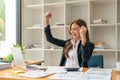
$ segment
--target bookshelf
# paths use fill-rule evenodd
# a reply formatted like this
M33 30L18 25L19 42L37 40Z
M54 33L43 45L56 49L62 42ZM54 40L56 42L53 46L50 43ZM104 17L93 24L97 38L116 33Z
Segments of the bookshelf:
M46 39L44 33L44 15L46 12L50 12L54 15L53 16L50 21L50 22L52 33L54 37L66 40L70 38L72 38L71 37L68 32L69 30L69 26L70 22L74 20L74 19L81 18L85 20L89 29L90 36L90 40L93 42L105 42L106 46L106 48L102 49L94 49L94 51L95 53L104 55L104 67L109 68L114 68L116 64L116 61L120 61L120 36L119 38L120 32L120 9L119 11L120 5L120 0L74 0L22 0L22 43L26 48L26 59L35 59L43 60L45 61L44 65L59 65L59 63L62 53L62 48L54 45L46 41ZM98 20L96 19L102 19L107 21L104 23L99 23L95 24L94 21L94 20ZM35 44L37 44L43 46L39 48L32 48L31 46ZM56 24L62 24L62 26L56 26Z

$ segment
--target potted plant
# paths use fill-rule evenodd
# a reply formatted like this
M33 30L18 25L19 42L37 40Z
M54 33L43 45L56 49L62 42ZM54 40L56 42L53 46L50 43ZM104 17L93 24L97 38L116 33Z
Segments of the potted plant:
M26 53L25 52L25 49L23 45L19 44L13 44L13 47L21 48L22 54Z
M13 57L12 53L9 53L5 58L1 58L3 61L8 62L12 62L13 61ZM16 47L21 49L23 55L25 53L25 49L23 45L19 44L13 44L13 47Z

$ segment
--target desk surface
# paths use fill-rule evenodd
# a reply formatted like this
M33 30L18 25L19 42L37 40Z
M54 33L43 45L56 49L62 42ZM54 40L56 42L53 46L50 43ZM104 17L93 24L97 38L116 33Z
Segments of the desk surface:
M0 80L49 80L47 79L51 76L49 76L42 78L27 78L16 76L18 75L12 72L19 69L13 68L11 69L9 69L0 71ZM113 69L112 73L112 77L111 80L120 80L120 71L114 71ZM84 72L88 70L88 68L84 68L83 71Z

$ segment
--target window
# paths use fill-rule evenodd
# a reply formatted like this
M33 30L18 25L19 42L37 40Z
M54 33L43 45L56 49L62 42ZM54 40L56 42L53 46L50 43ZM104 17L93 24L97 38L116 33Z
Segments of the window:
M0 41L5 40L5 4L4 0L0 0Z
M12 45L16 43L17 43L17 36L16 38L17 34L16 31L17 33L17 28L19 28L19 26L17 26L17 20L18 22L16 15L17 11L16 10L18 9L16 9L18 5L16 5L18 0L0 0L0 57L3 57L10 53L10 47L14 46ZM1 12L2 9L2 14Z

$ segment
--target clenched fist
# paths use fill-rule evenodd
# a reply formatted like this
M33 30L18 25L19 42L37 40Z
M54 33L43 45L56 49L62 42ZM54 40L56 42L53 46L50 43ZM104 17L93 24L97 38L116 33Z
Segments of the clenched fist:
M50 17L51 19L52 15L50 12L46 12L48 13L45 13L45 18L49 19Z

